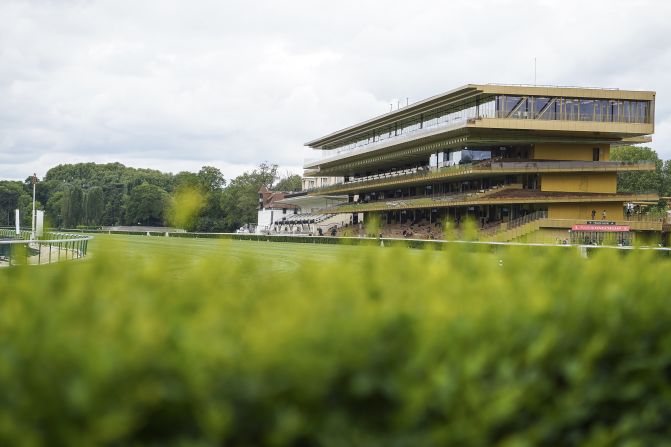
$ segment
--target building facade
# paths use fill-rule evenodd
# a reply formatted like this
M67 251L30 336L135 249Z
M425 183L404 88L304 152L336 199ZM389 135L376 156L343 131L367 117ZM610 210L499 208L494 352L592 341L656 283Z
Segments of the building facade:
M655 203L659 199L656 194L617 194L617 172L655 170L654 163L610 161L610 151L613 146L649 142L654 131L655 92L612 89L471 84L427 99L310 141L306 145L321 152L323 158L305 163L305 177L342 177L342 181L308 190L311 195L348 195L348 203L321 211L325 213L351 213L353 222L375 215L389 229L407 226L441 226L448 220L457 226L467 218L476 221L483 234L492 236L522 226L527 230L561 234L576 225L589 225L590 220L606 222L635 231L661 231L653 222L634 222L625 212L625 203Z
M341 183L345 180L341 177L304 177L301 179L302 185L302 190L306 191L308 190L330 186Z

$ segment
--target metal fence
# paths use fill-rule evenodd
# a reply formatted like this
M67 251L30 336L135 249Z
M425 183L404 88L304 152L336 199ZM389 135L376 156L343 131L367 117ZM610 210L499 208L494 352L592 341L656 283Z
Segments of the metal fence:
M62 261L82 258L87 255L88 243L93 237L87 235L52 232L48 232L38 239L30 239L30 232L22 231L18 234L14 230L0 229L0 267L4 267L16 265L36 265L49 264Z

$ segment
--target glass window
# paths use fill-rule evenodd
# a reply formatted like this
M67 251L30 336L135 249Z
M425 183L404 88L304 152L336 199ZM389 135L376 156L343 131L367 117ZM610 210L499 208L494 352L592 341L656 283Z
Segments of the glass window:
M630 105L631 105L630 101L622 101L621 104L621 121L624 122L631 122Z
M519 102L520 101L520 97L516 96L506 96L505 99L505 104L504 109L505 115L506 117Z
M646 123L650 122L648 116L649 102L643 100L640 104L640 108L639 121L637 122Z
M550 99L546 97L533 97L532 100L533 106L532 108L534 117L538 117L538 116L541 111L548 103ZM548 118L544 116L540 118L542 119L546 119ZM547 110L546 113L547 115Z
M569 120L578 120L578 112L579 100L567 98L564 100L565 110L564 115L564 119Z
M594 121L594 101L589 99L581 99L580 102L580 112L579 119L582 121Z
M602 122L607 121L608 111L608 102L604 100L595 100L595 120Z
M462 152L462 158L469 157L472 161L476 161L485 160L491 158L491 150L466 150Z

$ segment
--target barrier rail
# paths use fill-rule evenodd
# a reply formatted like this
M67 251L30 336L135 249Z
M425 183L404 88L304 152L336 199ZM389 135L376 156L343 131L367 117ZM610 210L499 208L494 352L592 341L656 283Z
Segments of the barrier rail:
M88 242L93 237L88 235L53 232L47 232L41 239L30 239L30 232L22 231L17 235L14 230L0 229L0 267L6 267L16 265L43 265L62 261L82 258L87 255Z
M332 192L337 193L342 190L348 190L354 188L368 188L388 186L394 184L409 183L420 181L438 180L463 174L485 173L510 172L576 171L603 172L616 171L634 171L655 170L655 163L646 161L571 161L522 160L509 159L487 159L471 163L463 164L445 164L438 166L406 169L399 171L380 173L338 182L329 185L305 189L309 194L326 193Z

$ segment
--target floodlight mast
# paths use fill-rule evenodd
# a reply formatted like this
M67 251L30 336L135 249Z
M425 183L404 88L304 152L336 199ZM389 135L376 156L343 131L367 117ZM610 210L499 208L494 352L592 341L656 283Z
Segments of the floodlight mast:
M35 235L36 227L35 229L36 219L36 208L35 204L36 196L36 187L37 179L36 174L35 172L32 178L33 192L32 212L31 229L31 234L30 238L31 240L35 240Z

